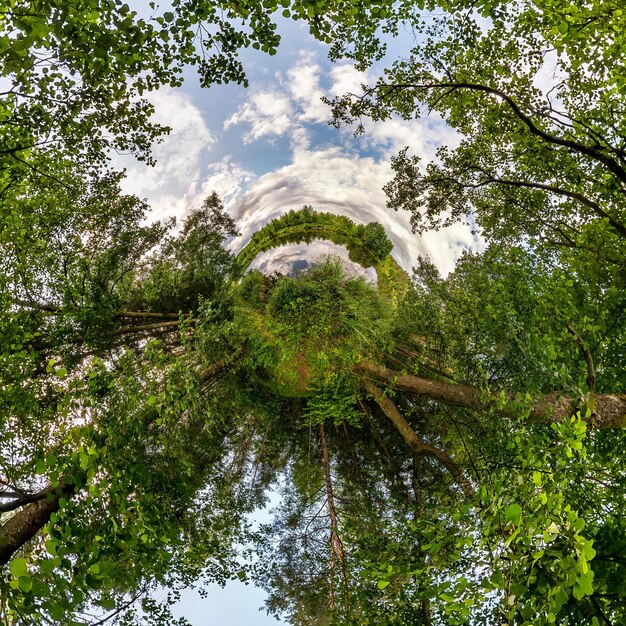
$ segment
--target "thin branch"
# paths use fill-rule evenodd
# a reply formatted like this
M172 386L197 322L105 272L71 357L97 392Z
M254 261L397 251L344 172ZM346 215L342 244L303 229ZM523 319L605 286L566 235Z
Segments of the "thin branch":
M626 170L614 159L597 148L579 142L571 139L555 136L539 128L527 114L522 111L520 107L512 97L498 89L484 85L465 82L444 82L440 83L426 83L422 84L402 83L391 85L379 84L376 89L384 87L388 89L381 97L386 97L397 91L404 89L418 89L422 90L443 89L463 89L480 92L495 96L503 100L509 107L513 113L528 129L531 134L537 136L547 143L568 148L572 151L582 154L606 166L622 183L626 183Z
M611 225L622 237L626 237L626 226L607 213L599 204L587 198L580 193L561 188L554 185L525 181L517 181L495 178L491 178L487 182L522 188L528 188L542 190L576 200L589 208L599 217L608 220Z
M587 368L587 375L586 382L590 393L595 393L596 373L591 350L581 335L568 323L566 326L568 332L574 336L580 345L583 351Z
M423 441L400 413L390 398L382 393L374 383L364 378L362 384L366 391L372 396L383 412L391 421L412 451L419 456L428 456L436 459L445 467L466 496L470 498L474 496L474 488L466 477L458 464L444 451Z
M598 614L602 619L603 622L609 626L613 626L613 624L606 614L605 614L597 600L594 593L591 596L591 600Z

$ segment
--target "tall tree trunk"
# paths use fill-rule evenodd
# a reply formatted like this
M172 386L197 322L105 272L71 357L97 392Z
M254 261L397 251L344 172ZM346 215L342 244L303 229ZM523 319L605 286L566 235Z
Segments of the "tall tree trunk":
M423 457L414 454L413 462L412 483L415 501L415 506L414 519L416 522L425 514L425 508L423 494L419 482ZM432 626L432 614L430 600L426 597L422 597L420 601L423 626ZM423 561L425 566L428 559L428 553L424 551L422 537L419 537L419 556Z
M38 501L27 504L8 519L0 528L0 567L8 563L16 551L22 547L38 533L50 519L51 514L59 509L61 497L68 498L75 494L78 488L74 484L48 489L44 497Z
M357 371L394 388L417 395L425 396L451 406L457 406L477 411L486 411L493 410L502 416L515 416L519 414L514 407L515 396L512 392L505 394L505 404L501 407L502 399L499 394L490 396L485 392L470 386L438 381L401 373L363 360L357 366ZM597 429L626 427L626 394L595 394L589 404L592 412L590 417L586 420L589 427ZM532 404L529 416L530 421L541 423L563 422L576 412L576 399L563 397L556 393L550 393L536 398Z

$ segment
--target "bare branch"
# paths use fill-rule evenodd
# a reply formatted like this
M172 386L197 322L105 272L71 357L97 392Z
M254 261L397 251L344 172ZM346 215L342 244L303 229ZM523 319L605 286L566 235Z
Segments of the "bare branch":
M475 494L474 489L457 463L444 451L423 441L400 413L390 398L382 393L375 384L367 379L363 379L362 384L366 391L372 396L383 412L392 422L404 440L414 453L419 456L430 456L439 461L448 471L466 496L470 499Z

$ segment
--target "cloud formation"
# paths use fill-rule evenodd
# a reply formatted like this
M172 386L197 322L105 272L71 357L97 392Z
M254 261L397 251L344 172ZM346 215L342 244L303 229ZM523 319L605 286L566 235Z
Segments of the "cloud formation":
M337 148L330 148L323 150L298 149L294 151L292 163L262 176L251 183L247 191L231 204L232 213L240 228L242 237L233 244L235 250L240 249L254 232L273 219L292 209L298 210L305 204L311 205L314 209L347 216L357 223L380 222L385 228L395 247L395 256L402 265L410 267L417 255L426 252L419 239L411 233L408 216L404 214L394 214L385 210L385 197L382 191L383 184L389 179L391 173L387 161L378 161L370 157L356 157Z
M320 99L348 92L360 93L362 83L372 83L375 77L356 70L348 64L338 64L325 69L311 53L303 53L293 66L275 74L258 89L247 91L243 104L223 121L205 119L189 97L180 92L165 89L152 95L158 121L172 126L174 130L154 151L159 163L153 170L137 163L127 163L129 174L125 189L148 199L154 206L153 217L161 219L172 216L182 217L213 191L217 191L238 223L242 236L230 243L234 251L239 250L254 232L279 215L307 204L318 210L346 215L358 223L381 222L395 247L393 256L409 272L419 255L428 255L444 273L451 270L462 249L481 247L467 226L458 225L419 237L411 232L408 214L389 212L382 188L391 178L390 157L406 145L425 160L434 158L437 145L454 143L458 140L440 119L416 120L391 119L384 122L365 121L365 135L354 139L351 128L328 129L330 110ZM262 146L287 137L290 147L282 159L284 164L260 176L242 164L249 150L264 154ZM332 251L326 244L317 243L307 249L303 246L268 253L257 262L268 270L291 263L296 254L311 260L321 253ZM224 153L224 138L219 135L229 130L228 140L236 153L238 148L231 142L234 131L238 131L241 142L248 147L259 142L259 148L239 149L238 159ZM218 160L211 161L211 155L218 146L222 153ZM260 161L261 171L266 170L265 162Z
M150 167L128 156L119 156L114 159L114 163L117 167L126 169L127 175L123 185L125 191L147 199L153 207L153 218L162 219L173 215L182 216L188 209L188 204L185 199L201 181L203 165L216 141L215 135L209 128L201 112L188 96L180 91L165 88L148 95L155 108L154 120L159 123L171 127L173 131L154 146L153 153L157 161L156 166Z
M281 136L291 127L293 114L291 100L279 89L264 89L251 94L247 101L231 116L224 123L224 131L237 124L245 123L249 125L249 130L243 134L243 141L245 145L264 137Z

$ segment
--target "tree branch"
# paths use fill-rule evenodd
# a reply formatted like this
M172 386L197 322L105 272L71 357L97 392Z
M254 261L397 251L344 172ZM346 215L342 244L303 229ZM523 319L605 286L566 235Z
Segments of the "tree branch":
M495 96L505 101L513 113L528 129L531 134L537 136L547 143L568 148L572 151L589 157L607 167L621 183L626 183L626 170L614 159L597 148L579 142L571 139L567 139L553 135L539 128L528 115L524 113L514 99L499 89L483 85L466 82L443 82L439 83L427 83L421 84L403 83L391 85L379 84L375 89L388 88L388 91L381 97L386 97L395 91L405 89L418 89L427 91L434 89L463 89L480 92Z
M507 417L517 417L520 411L514 406L516 398L514 394L506 394L504 407L500 395L492 394L473 387L432 380L398 372L374 364L364 360L356 366L357 371L397 389L433 399L447 405L463 407L477 412L492 411ZM626 394L595 394L590 402L591 416L585 420L589 427L594 429L619 428L626 428ZM529 421L539 423L562 422L572 416L576 411L578 399L568 398L554 392L536 398L532 403L529 415Z
M554 185L525 181L516 181L504 179L494 178L490 176L488 182L498 184L515 187L528 188L542 190L573 199L588 207L600 218L607 219L616 232L621 236L626 238L626 226L607 213L599 204L589 199L581 193L570 191Z
M33 502L37 502L46 498L50 492L49 487L38 492L31 494L23 494L4 492L0 495L0 497L7 498L15 498L10 502L0 503L0 513L9 512Z
M146 318L165 319L176 320L180 317L178 313L168 312L133 311L121 310L114 313L117 317L140 318ZM54 305L47 303L41 303L31 300L26 300L15 298L10 301L16 305L21 307L39 310L55 314L59 314L63 313L63 309Z
M75 484L61 486L56 488L52 487L48 488L45 498L27 505L7 520L0 528L0 567L6 565L12 557L14 553L22 547L37 534L50 519L51 514L59 509L61 497L69 497L75 494L78 488Z
M457 463L444 451L424 442L400 413L390 398L384 395L373 382L363 378L362 383L365 390L372 396L383 412L391 421L409 447L417 456L430 456L439 461L448 471L466 496L470 499L475 494L474 489Z

